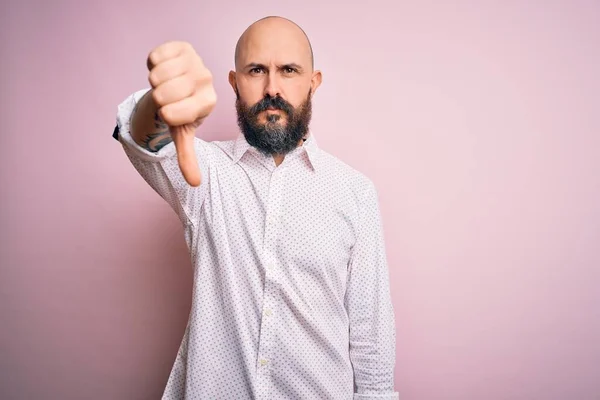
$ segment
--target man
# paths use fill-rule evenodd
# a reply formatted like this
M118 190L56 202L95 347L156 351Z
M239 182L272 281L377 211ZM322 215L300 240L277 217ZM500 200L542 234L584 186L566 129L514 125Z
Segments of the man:
M138 91L119 104L115 134L137 171L175 211L182 222L194 269L193 300L188 324L166 388L163 399L368 399L389 400L399 398L393 384L395 357L395 326L377 192L369 179L318 147L309 128L312 98L321 82L321 72L314 70L312 50L306 34L293 22L280 17L267 17L252 24L239 39L235 54L235 69L228 77L237 98L236 104L240 134L235 140L207 142L195 137L195 131L215 106L216 98L211 74L188 43L169 42L155 48L148 57L150 89Z

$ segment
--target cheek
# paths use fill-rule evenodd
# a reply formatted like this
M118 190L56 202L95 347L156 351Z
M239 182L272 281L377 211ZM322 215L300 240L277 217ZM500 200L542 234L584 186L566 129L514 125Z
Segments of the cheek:
M303 104L307 100L310 89L310 80L308 83L304 82L290 82L290 85L287 87L285 92L287 96L286 100L296 108Z
M253 80L251 81L239 81L237 87L239 94L241 99L246 105L251 106L262 99L263 95L263 91L259 83Z

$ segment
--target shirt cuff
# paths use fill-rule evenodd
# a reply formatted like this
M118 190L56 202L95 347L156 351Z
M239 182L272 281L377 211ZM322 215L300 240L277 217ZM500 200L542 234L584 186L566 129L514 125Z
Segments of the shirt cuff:
M149 161L158 162L175 154L176 150L174 143L172 142L164 146L157 152L152 152L137 144L131 135L130 129L131 117L138 102L150 89L143 89L135 92L126 98L122 103L118 105L117 116L117 125L112 135L135 154L139 158Z
M364 394L354 393L353 400L399 400L399 393L397 392L390 392L392 393L376 394Z

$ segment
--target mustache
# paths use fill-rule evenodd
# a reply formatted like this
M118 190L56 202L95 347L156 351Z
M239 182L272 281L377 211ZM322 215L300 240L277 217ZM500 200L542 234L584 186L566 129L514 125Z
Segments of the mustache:
M274 97L269 96L264 98L250 108L250 112L253 114L257 114L270 108L278 109L283 111L290 115L293 113L293 107L285 100L278 96Z

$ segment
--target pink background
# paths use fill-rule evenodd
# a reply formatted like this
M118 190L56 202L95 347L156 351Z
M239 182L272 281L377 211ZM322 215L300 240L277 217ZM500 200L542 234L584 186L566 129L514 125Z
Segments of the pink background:
M176 214L139 177L112 136L117 104L128 94L147 85L145 59L150 50L168 39L190 40L214 74L220 103L198 135L208 140L234 137L236 130L233 94L227 82L235 42L247 25L264 15L284 15L298 22L309 34L324 81L315 98L313 128L321 146L371 177L380 191L397 323L396 386L403 400L600 399L600 3L592 1L510 2L493 1L383 2L182 1L118 1L39 1L1 2L1 120L0 399L151 399L161 395L182 334L190 304L191 269Z

